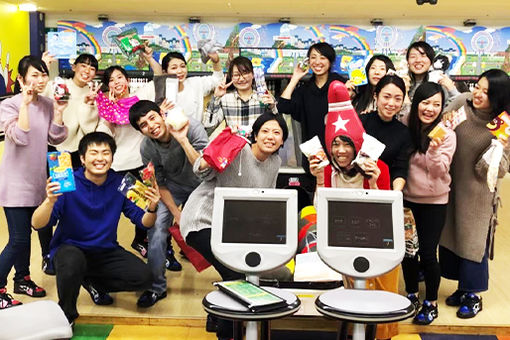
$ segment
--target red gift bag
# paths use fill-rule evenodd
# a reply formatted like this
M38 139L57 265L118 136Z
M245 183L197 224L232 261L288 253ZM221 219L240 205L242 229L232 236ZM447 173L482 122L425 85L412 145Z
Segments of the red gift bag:
M179 225L175 223L175 224L169 227L169 231L176 242L185 255L198 272L200 272L208 268L210 264L202 255L193 248L187 245L181 234L180 230Z
M232 162L248 141L243 137L232 132L230 127L226 127L203 151L203 159L214 169L220 173L224 171Z

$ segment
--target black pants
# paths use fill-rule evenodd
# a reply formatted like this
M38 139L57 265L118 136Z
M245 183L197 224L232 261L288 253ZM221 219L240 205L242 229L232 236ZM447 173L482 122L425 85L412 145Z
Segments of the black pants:
M417 229L419 244L419 248L418 255L412 258L405 257L402 263L405 284L407 293L416 293L419 291L418 282L418 278L420 267L420 261L424 272L426 288L426 299L430 301L436 301L439 287L441 275L441 270L437 258L437 250L439 241L446 217L446 204L421 204L405 201L404 206L412 210L415 220Z
M224 281L244 278L246 276L241 273L236 272L226 267L214 257L210 244L211 240L211 228L203 229L197 232L190 232L186 238L186 243L200 253L216 270ZM218 325L217 336L223 338L231 338L233 335L233 322L228 320L218 319Z
M210 243L211 241L211 228L206 228L208 229L203 229L197 232L191 232L187 235L186 239L186 243L200 253L216 270L224 281L229 280L234 280L243 278L246 276L241 273L236 272L226 267L220 262L215 258L212 252Z
M56 273L57 290L59 299L59 304L70 322L79 316L76 306L81 284L86 279L98 290L104 292L133 291L140 291L150 288L152 281L152 275L148 266L136 256L120 247L113 249L101 251L87 251L71 245L61 245L54 256L54 262Z

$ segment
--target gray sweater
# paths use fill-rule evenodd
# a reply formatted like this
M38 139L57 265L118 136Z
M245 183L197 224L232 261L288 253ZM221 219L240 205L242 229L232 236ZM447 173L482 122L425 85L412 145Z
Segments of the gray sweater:
M161 143L156 140L145 137L141 144L140 148L143 162L146 166L151 160L154 163L156 179L159 186L165 186L171 190L176 188L185 191L190 192L200 184L200 180L193 172L193 168L180 144L173 138L167 143ZM199 152L207 145L208 141L207 133L201 124L190 117L189 130L187 136L191 145Z
M181 214L180 226L180 230L184 240L190 232L197 231L207 228L211 228L213 210L214 194L215 187L235 187L258 188L274 188L276 185L276 181L281 161L280 157L276 154L271 155L269 158L262 162L255 158L249 144L246 144L238 155L224 172L219 173L209 168L201 172L198 170L201 157L195 162L194 171L203 181L198 187L190 196Z
M457 148L452 161L450 173L452 178L451 190L447 210L447 219L441 237L440 244L465 259L480 263L485 252L488 238L492 241L492 236L495 228L496 214L493 210L494 205L498 198L497 189L494 194L489 191L487 183L487 175L488 165L481 157L489 147L494 137L485 125L490 121L490 112L485 112L473 109L467 102L471 97L471 93L462 93L444 110L447 112L464 106L467 118L455 130L457 138ZM498 177L502 178L509 169L509 150L505 148L500 165Z

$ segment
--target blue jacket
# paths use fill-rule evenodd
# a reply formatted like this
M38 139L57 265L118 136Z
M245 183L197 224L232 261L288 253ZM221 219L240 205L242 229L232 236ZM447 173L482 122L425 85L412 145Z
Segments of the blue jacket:
M58 222L57 228L50 244L50 256L53 257L58 247L64 244L72 245L87 251L99 251L119 247L117 240L117 230L121 212L127 217L138 227L144 228L141 221L145 212L130 201L117 190L122 180L122 176L110 170L104 183L98 186L84 177L84 169L80 168L74 172L76 185L76 191L64 193L55 203L48 226L53 226Z

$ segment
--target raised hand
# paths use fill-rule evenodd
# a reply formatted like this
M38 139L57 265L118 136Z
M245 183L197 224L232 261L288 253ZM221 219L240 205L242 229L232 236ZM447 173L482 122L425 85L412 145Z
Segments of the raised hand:
M86 104L93 105L97 96L100 86L98 82L91 82L89 85L89 91L87 95L85 96L84 101Z
M154 210L158 204L161 198L158 185L156 181L154 181L154 185L147 188L145 192L145 196L147 197L150 202L149 210Z
M160 108L163 113L165 113L174 108L175 107L175 103L165 98L161 104L160 103Z
M37 97L37 94L32 83L25 84L19 77L18 81L19 81L23 97L22 103L26 105L30 103L35 101Z
M53 55L50 54L49 51L45 51L42 56L41 58L45 63L49 70L51 64L54 62L56 62L56 60Z
M55 191L57 191L61 189L60 183L56 182L51 182L51 177L47 179L46 190L47 197L50 203L53 204L59 199L57 198L63 194L61 193L55 193Z
M226 83L226 75L225 75L223 80L216 88L214 92L214 96L218 98L220 98L225 95L228 88L229 87L232 85L233 81Z

